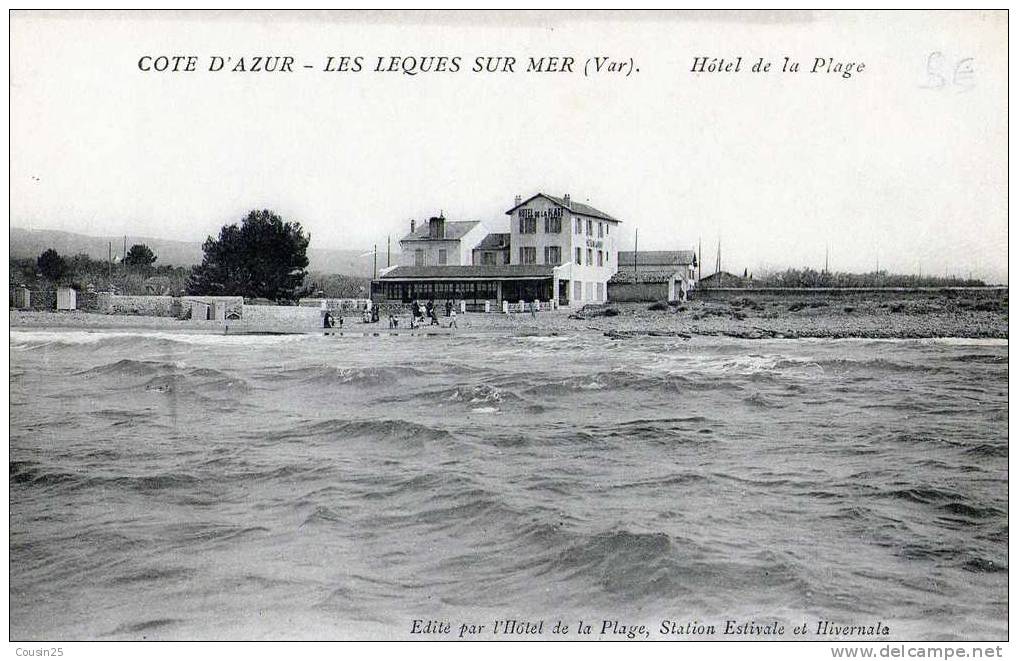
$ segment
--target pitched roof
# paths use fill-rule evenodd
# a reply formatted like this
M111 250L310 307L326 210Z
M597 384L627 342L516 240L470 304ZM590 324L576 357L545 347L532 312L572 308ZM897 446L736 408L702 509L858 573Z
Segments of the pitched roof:
M544 197L555 204L572 212L572 213L615 222L622 222L606 213L586 204L570 200L568 205L564 199L539 192L515 206L506 212L507 215L538 197Z
M744 279L734 274L724 271L719 271L702 277L700 282L710 283L727 281L736 282L740 282Z
M636 266L686 266L696 263L695 252L691 250L683 250L679 251L640 251L636 253ZM619 251L618 256L619 268L634 267L634 251Z
M428 221L422 221L413 232L407 234L399 241L434 240L458 240L473 228L480 224L480 221L445 221L445 234L443 238L439 239L432 239L429 235L430 230Z
M638 271L628 270L620 270L610 278L609 283L658 283L667 282L677 275L677 269L668 270L664 269L646 270L641 269Z
M474 247L474 250L493 250L508 249L510 246L510 233L488 233L478 245Z
M380 275L379 280L457 279L480 279L551 278L555 267L551 265L441 265L439 266L398 266Z

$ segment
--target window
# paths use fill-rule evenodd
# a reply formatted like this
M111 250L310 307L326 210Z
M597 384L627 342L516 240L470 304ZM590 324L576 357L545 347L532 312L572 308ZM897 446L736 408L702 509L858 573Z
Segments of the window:
M576 254L575 263L578 265L582 265L582 248L578 247L576 248L575 249Z
M606 224L605 227L605 234L607 237L610 233L610 224Z
M604 235L604 224L600 222L598 224L598 237L603 239Z
M573 298L574 301L578 301L582 300L582 287L583 283L580 281L574 281L574 285Z
M603 253L600 249L597 252L597 266L600 267L604 266L603 259Z
M587 262L586 262L588 266L592 266L593 264L593 249L588 248L587 251Z
M545 233L561 233L562 229L562 221L561 217L557 217L553 218L545 218L545 227L544 229Z
M519 219L519 232L524 234L531 233L529 234L536 233L536 226L537 228L536 218L532 217L525 218L521 216Z
M415 249L414 254L414 266L424 266L424 255L423 250L419 249Z
M438 265L447 265L447 249L439 249L438 254Z
M575 234L581 234L583 233L583 229L582 220L579 218L575 218Z
M593 234L593 221L588 219L587 222L587 235L592 236Z
M493 253L489 252L483 252L481 261L482 265L494 265L494 257Z
M544 258L545 264L557 265L561 264L561 248L558 246L546 246L544 252Z
M604 302L604 283L598 282L596 288L597 286L597 300Z
M524 247L520 246L520 264L536 264L536 247Z

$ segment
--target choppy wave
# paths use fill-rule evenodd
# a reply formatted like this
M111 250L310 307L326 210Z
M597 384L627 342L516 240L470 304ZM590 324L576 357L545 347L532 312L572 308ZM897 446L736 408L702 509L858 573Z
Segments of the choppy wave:
M261 377L267 379L281 379L319 387L342 386L373 387L392 386L413 378L422 376L423 372L415 368L406 366L392 367L344 367L320 365L281 370L273 373L263 373Z

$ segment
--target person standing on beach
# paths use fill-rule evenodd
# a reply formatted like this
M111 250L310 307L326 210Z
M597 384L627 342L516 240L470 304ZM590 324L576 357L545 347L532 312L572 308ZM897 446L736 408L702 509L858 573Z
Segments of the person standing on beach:
M455 309L451 309L450 312L451 321L450 322L449 328L458 328L456 318L456 313Z

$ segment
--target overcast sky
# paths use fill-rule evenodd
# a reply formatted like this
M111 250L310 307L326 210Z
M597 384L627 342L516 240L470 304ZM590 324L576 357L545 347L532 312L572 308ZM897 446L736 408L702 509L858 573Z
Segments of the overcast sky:
M502 222L516 194L568 193L622 219L625 248L639 227L640 249L689 249L701 239L710 266L720 237L726 271L823 265L826 248L834 270L887 270L1007 279L1006 13L799 14L591 15L584 14L374 15L14 14L11 27L11 224L104 234L199 240L254 208L270 208L305 225L317 247L361 249L407 232L410 220L444 211L447 218ZM579 64L598 54L636 63L633 75L525 74L528 56L573 55ZM288 74L206 72L213 56L289 55L316 68ZM848 79L832 74L752 74L747 70L759 56L780 65L786 55L809 69L815 56L865 64L865 71ZM461 56L459 73L372 73L376 57L391 56ZM139 72L139 57L179 54L200 56L197 73ZM741 74L692 74L688 69L698 55L743 59ZM517 74L471 74L475 56L515 55ZM361 73L323 73L329 56L364 56Z

